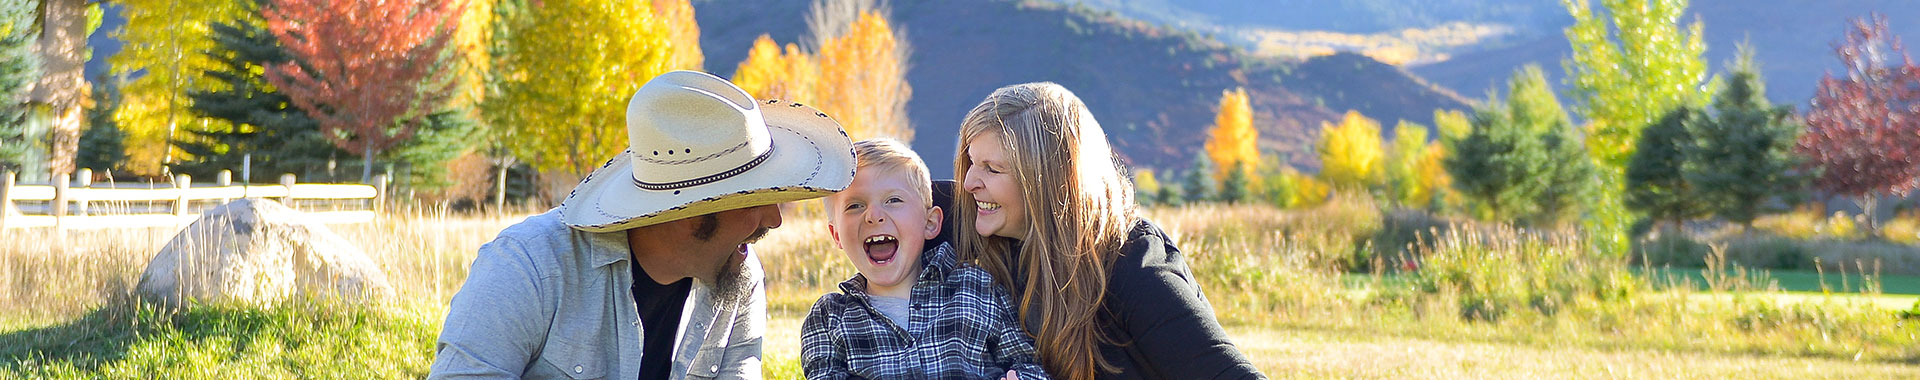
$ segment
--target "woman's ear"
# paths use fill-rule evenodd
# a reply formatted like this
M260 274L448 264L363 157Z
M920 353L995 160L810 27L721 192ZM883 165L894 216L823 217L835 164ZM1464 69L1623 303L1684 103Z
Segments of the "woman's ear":
M944 219L943 210L941 207L936 205L931 207L926 214L928 219L926 223L926 236L933 237L937 237L941 231Z

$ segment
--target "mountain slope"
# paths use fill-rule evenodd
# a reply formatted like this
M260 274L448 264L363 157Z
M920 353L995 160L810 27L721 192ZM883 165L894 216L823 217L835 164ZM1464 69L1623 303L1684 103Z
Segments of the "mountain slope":
M895 1L892 6L894 24L903 27L914 49L908 78L915 91L908 110L918 136L912 145L929 162L937 177L951 176L957 127L964 114L997 87L1031 81L1052 81L1069 88L1086 101L1122 156L1136 166L1183 169L1203 144L1221 91L1244 85L1250 94L1263 149L1280 153L1293 165L1317 167L1308 153L1321 122L1331 120L1350 108L1391 123L1399 117L1429 124L1433 108L1465 108L1464 101L1446 91L1434 89L1401 70L1360 56L1341 55L1300 62L1252 58L1220 43L1186 32L1177 33L1104 13L1046 3L999 1ZM710 0L695 3L708 70L729 77L754 38L764 33L781 43L800 41L808 1Z
M1060 0L1079 3L1161 23L1230 36L1244 46L1243 35L1263 30L1296 31L1326 31L1386 35L1451 23L1510 27L1511 32L1464 46L1444 47L1445 61L1409 66L1407 70L1475 99L1500 86L1515 69L1528 63L1540 65L1556 85L1564 86L1562 60L1572 52L1562 32L1572 22L1560 0L1359 0L1332 2L1309 0ZM1878 12L1888 16L1893 34L1920 39L1920 2L1905 0L1692 0L1683 22L1702 21L1711 71L1718 74L1735 55L1738 43L1751 41L1768 83L1770 101L1805 107L1823 73L1842 69L1830 46L1844 36L1850 19Z
M1804 110L1814 93L1818 81L1826 72L1837 72L1843 68L1832 50L1832 44L1843 39L1852 18L1865 16L1876 11L1888 15L1890 32L1898 36L1920 38L1920 2L1888 0L1829 1L1799 0L1755 2L1694 0L1685 21L1699 20L1703 25L1710 71L1717 74L1724 71L1725 63L1735 59L1738 43L1751 42L1767 84L1768 98L1775 103L1791 104ZM1410 68L1413 72L1446 86L1477 97L1509 75L1513 69L1528 63L1538 63L1557 85L1564 85L1562 60L1571 54L1571 47L1559 30L1567 25L1561 25L1532 39L1500 48L1456 55L1452 60ZM1909 52L1920 48L1909 44Z

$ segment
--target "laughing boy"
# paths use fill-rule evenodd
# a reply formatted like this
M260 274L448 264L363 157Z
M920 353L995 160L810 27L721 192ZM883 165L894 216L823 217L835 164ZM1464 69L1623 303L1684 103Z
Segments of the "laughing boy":
M808 379L890 379L903 378L980 379L1013 376L1023 379L1047 378L1037 359L1032 339L1017 324L1008 293L977 267L959 265L953 248L945 243L923 251L924 244L940 232L943 211L933 203L927 165L905 145L891 140L865 140L854 144L857 171L849 187L825 198L828 229L836 245L860 273L839 285L841 292L825 294L817 301L803 324L802 349L804 371Z

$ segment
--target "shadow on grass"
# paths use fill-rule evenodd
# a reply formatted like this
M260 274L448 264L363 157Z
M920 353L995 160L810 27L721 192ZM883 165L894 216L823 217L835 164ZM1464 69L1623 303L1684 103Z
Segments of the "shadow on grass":
M176 310L135 301L115 301L63 323L0 334L0 372L33 378L67 373L81 377L104 377L110 367L124 367L151 376L170 373L207 374L201 367L243 363L255 367L234 370L238 373L285 373L303 377L337 374L353 365L334 353L370 351L420 351L429 350L438 328L402 318L389 318L381 309L315 301L288 302L272 309L239 305L196 305ZM408 352L404 361L419 364L419 357L431 358L431 352ZM400 371L425 376L424 364ZM373 360L401 359L373 356Z
M69 363L80 369L90 371L100 363L121 360L125 355L129 346L143 336L151 336L163 331L173 330L164 310L134 302L121 301L95 309L77 318L52 326L26 329L0 334L0 359L5 361L9 369L18 370L23 366L60 362Z

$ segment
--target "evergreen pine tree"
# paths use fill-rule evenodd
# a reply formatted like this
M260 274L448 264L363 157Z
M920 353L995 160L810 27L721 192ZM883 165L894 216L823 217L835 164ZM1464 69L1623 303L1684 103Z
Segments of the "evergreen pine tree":
M1686 124L1696 143L1682 147L1687 160L1682 171L1686 181L1692 184L1708 210L1720 217L1750 229L1753 220L1769 208L1777 195L1790 202L1802 191L1806 182L1796 169L1802 162L1791 149L1804 127L1795 116L1790 106L1772 106L1764 95L1764 84L1753 62L1751 50L1742 46L1739 60L1730 67L1731 80L1726 82L1712 102L1712 115L1692 120Z
M1471 130L1467 135L1453 142L1448 149L1454 153L1446 158L1445 165L1449 174L1455 178L1454 188L1486 210L1486 217L1492 220L1511 220L1532 211L1532 201L1545 189L1536 178L1544 173L1546 157L1544 148L1534 134L1530 133L1508 119L1504 111L1492 106L1475 111L1471 119Z
M26 124L29 108L26 103L27 87L39 78L39 57L32 47L35 42L32 24L37 10L36 1L8 1L0 5L0 142L0 171L19 171L34 145L30 143L37 136L29 136Z
M1548 167L1547 182L1536 203L1537 208L1531 219L1534 225L1553 226L1573 220L1582 210L1584 203L1592 199L1597 189L1595 178L1597 173L1586 146L1575 134L1570 123L1565 123L1544 132L1540 138L1546 151Z
M392 178L403 188L437 189L452 185L447 164L477 143L470 138L477 128L475 123L463 116L471 113L450 107L430 115L426 120L426 124L417 129L412 139L401 144L395 148L383 153L383 161L393 163Z
M1192 167L1188 171L1184 180L1184 203L1190 204L1210 201L1217 192L1214 180L1212 176L1213 166L1211 159L1206 154L1197 154Z
M232 129L205 131L187 129L198 138L176 140L171 142L193 158L176 162L172 167L173 172L209 177L220 170L233 170L238 177L245 155L251 154L251 169L255 180L271 181L281 173L291 173L304 178L321 176L331 160L353 155L337 148L325 139L315 120L293 105L291 100L268 84L260 68L292 61L291 57L272 34L259 25L242 21L208 25L220 49L205 52L220 63L220 70L207 72L207 76L227 83L221 90L188 92L192 102L191 110L208 117L231 121Z
M1693 187L1684 177L1682 169L1687 160L1684 150L1693 145L1694 140L1687 126L1698 112L1690 107L1681 107L1665 115L1656 123L1643 130L1625 173L1627 184L1625 206L1645 215L1657 224L1662 222L1673 228L1686 219L1701 216L1705 211Z
M124 144L126 134L113 118L113 111L118 108L122 98L119 84L108 78L102 77L93 81L93 91L94 107L87 110L87 119L88 127L81 135L75 160L77 167L91 169L97 172L119 170L127 157Z
M1525 146L1540 150L1525 152L1522 156L1542 158L1540 162L1529 166L1536 173L1522 178L1538 183L1538 192L1531 201L1530 211L1517 215L1535 225L1552 226L1569 220L1581 211L1581 205L1594 195L1594 168L1584 144L1545 78L1543 72L1536 66L1528 65L1517 71L1509 83L1509 97L1506 105L1507 119L1522 139L1537 141Z
M1234 203L1241 203L1249 201L1252 197L1251 181L1248 174L1249 170L1245 168L1246 164L1238 161L1222 181L1218 199L1223 202Z
M1155 192L1153 197L1160 205L1169 206L1177 206L1183 204L1181 197L1183 193L1177 183L1167 182L1163 182Z
M1491 98L1485 106L1475 111L1466 135L1449 141L1449 153L1444 165L1453 179L1454 188L1481 205L1490 219L1504 221L1520 220L1539 225L1553 225L1565 222L1582 211L1580 206L1596 194L1595 168L1584 143L1578 136L1538 67L1528 66L1516 72L1509 82L1509 97L1505 102Z

